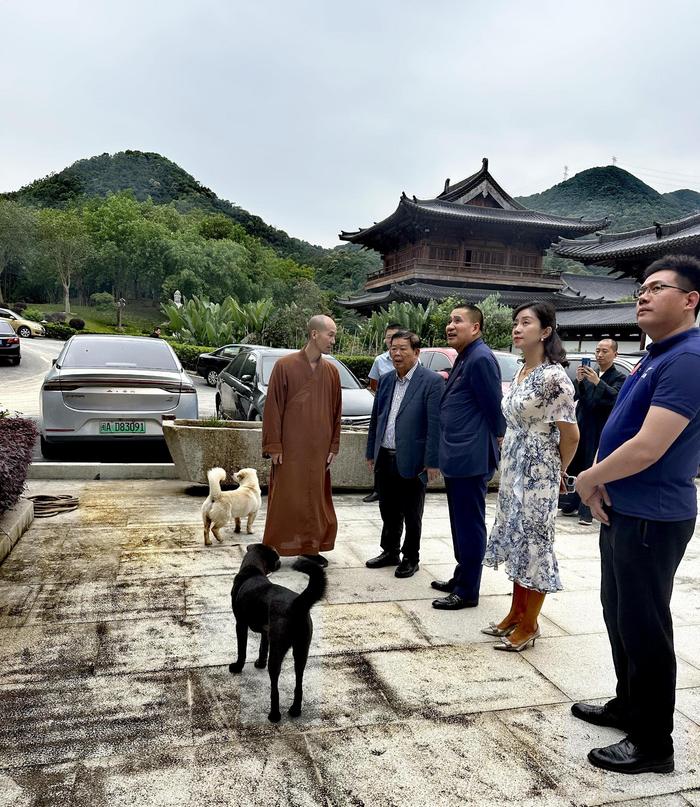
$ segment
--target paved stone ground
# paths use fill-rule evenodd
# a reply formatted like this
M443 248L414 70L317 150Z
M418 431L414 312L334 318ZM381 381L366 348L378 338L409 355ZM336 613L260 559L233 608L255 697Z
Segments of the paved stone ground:
M330 555L328 595L314 610L315 632L307 673L304 712L296 721L285 714L293 689L291 657L286 660L281 683L283 719L277 726L267 722L269 678L248 663L241 676L230 676L227 666L236 653L229 590L247 540L228 530L224 546L203 547L198 514L201 503L180 481L52 482L32 482L31 492L80 494L79 511L34 523L0 569L0 806L5 807L201 807L232 805L415 807L463 805L700 805L700 550L696 536L679 571L673 602L679 662L675 774L626 777L592 769L584 759L588 748L616 741L620 733L574 721L568 710L573 699L606 699L614 690L611 662L600 611L596 530L559 519L558 552L566 591L547 598L538 645L521 655L496 653L478 628L505 614L510 586L502 571L485 570L480 607L450 614L432 610L430 580L450 572L451 548L444 495L428 495L421 571L410 580L396 580L390 570L367 571L363 561L375 553L380 524L377 506L362 504L357 494L336 497L340 528L336 551ZM285 564L276 580L301 589L307 579Z

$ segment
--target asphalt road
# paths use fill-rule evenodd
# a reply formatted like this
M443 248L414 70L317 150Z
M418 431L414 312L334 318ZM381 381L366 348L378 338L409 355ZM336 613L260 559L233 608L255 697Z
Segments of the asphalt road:
M51 366L52 359L58 355L64 344L57 340L42 338L21 339L21 363L17 367L0 362L0 408L34 419L40 427L40 390L44 377ZM169 462L170 458L165 444L161 447L148 444L147 453L144 457L144 445L130 440L128 444L116 446L95 444L81 448L67 447L60 461L157 462ZM191 373L191 377L197 390L199 418L214 417L215 413L215 389L207 385L203 378ZM42 460L38 440L34 455L35 460Z

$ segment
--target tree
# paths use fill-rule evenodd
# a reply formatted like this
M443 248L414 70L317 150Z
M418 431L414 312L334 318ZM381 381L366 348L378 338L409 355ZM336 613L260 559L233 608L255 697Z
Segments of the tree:
M500 349L509 348L512 343L512 309L500 303L500 295L496 293L485 298L479 305L484 317L483 339L493 349Z
M31 254L36 223L35 214L31 211L14 202L8 201L0 198L0 281L5 270L12 264L22 264L27 261ZM4 302L2 287L0 282L0 303Z
M38 213L38 244L40 259L52 267L63 288L65 313L70 315L70 290L72 281L81 273L91 252L91 243L84 223L79 213L75 211L64 211L47 208Z

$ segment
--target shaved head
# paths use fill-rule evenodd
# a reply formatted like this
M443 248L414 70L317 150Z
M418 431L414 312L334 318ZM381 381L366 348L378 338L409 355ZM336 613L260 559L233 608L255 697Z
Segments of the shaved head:
M325 315L318 314L310 318L307 324L307 331L310 338L312 331L322 331L324 332L332 329L336 330L336 325L333 319Z

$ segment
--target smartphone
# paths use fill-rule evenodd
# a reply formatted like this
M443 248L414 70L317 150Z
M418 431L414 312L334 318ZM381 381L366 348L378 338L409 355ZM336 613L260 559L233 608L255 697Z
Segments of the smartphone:
M572 493L575 491L576 477L569 475L565 475L563 478L565 488L568 493Z
M581 366L586 367L591 367L592 362L590 357L583 357L581 361Z

